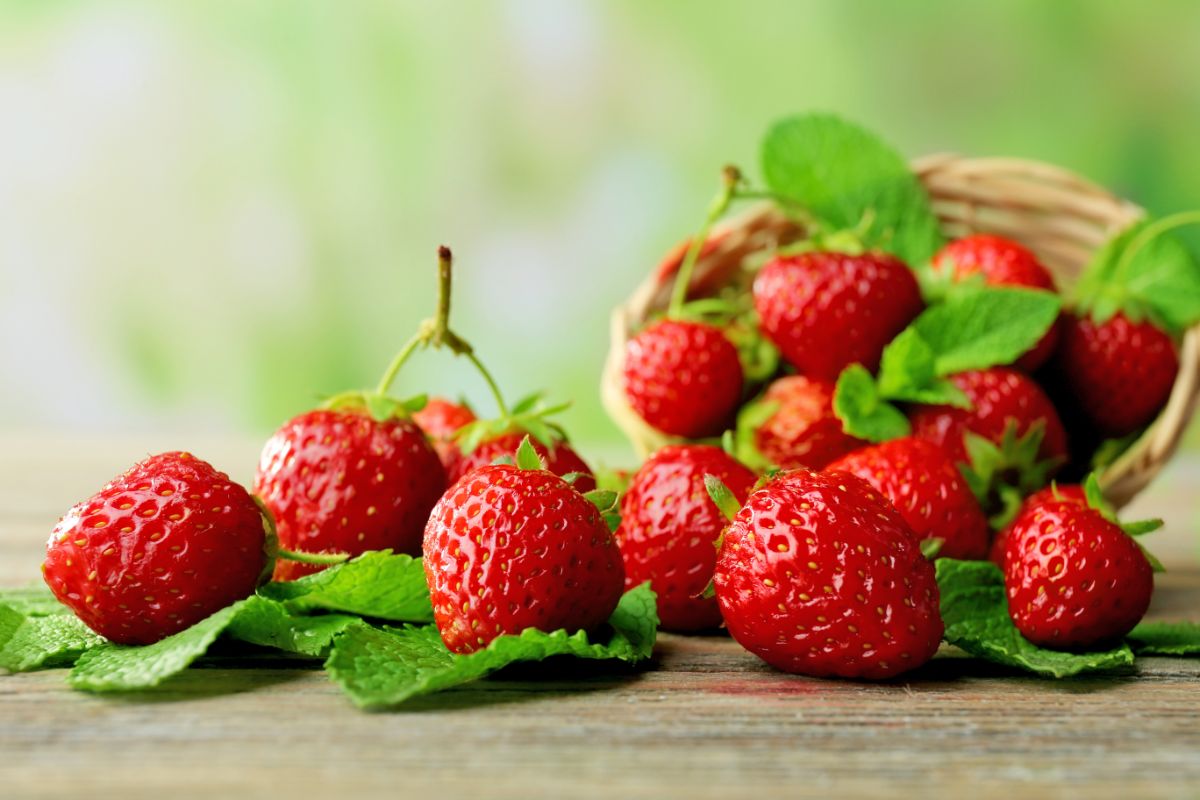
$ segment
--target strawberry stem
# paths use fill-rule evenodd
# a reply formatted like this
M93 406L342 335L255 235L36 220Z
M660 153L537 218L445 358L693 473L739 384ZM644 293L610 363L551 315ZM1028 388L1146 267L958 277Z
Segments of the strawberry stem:
M667 313L668 317L678 317L685 302L693 270L712 226L728 209L742 180L741 172L735 166L726 166L722 172L722 188L711 204L702 226L693 237L683 260L676 274L671 298Z
M279 548L277 555L279 558L304 564L328 566L346 562L351 556L347 553L310 553Z
M398 354L392 360L377 386L375 392L379 395L386 395L401 368L417 348L427 343L428 334L422 325L422 329L409 340Z

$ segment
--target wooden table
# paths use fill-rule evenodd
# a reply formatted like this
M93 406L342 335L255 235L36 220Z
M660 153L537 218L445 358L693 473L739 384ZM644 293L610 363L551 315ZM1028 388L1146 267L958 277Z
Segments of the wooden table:
M948 653L917 672L887 686L802 679L774 672L727 639L663 636L654 668L622 671L582 664L565 675L534 666L381 714L356 711L315 665L267 657L249 664L216 658L138 699L91 696L66 689L62 670L0 677L0 797L257 797L386 795L392 797L684 797L967 795L968 800L995 796L1200 797L1200 660L1144 659L1132 675L1054 682L1018 676ZM240 441L88 440L28 435L0 436L0 585L20 585L35 576L43 542L60 512L150 451L185 446L244 479L253 467L257 443ZM1168 528L1149 541L1170 570L1159 581L1153 617L1200 619L1200 562L1193 504L1200 482L1200 461L1176 463L1130 511L1166 517Z

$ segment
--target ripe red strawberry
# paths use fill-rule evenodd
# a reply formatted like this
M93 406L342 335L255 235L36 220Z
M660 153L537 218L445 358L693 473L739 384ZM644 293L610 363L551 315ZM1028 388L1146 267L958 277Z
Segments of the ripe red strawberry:
M148 645L189 627L234 602L253 594L259 582L268 578L277 544L267 536L268 525L250 493L207 463L185 452L170 452L148 458L106 485L100 492L70 509L50 534L42 576L56 597L92 629L116 644Z
M970 431L998 445L1002 443L1011 419L1019 436L1025 436L1037 424L1044 426L1038 457L1064 462L1068 454L1065 432L1055 408L1044 392L1032 379L1014 369L995 367L990 369L969 371L951 376L951 380L967 397L973 407L966 409L943 405L918 405L909 413L914 435L939 445L957 462L968 461L963 434Z
M990 529L979 503L954 462L940 447L924 440L906 437L855 451L829 464L825 470L846 472L861 478L892 502L920 540L935 538L944 540L937 555L959 559L980 559L987 554Z
M1066 316L1064 323L1063 337L1056 355L1055 366L1073 401L1104 436L1121 438L1138 430L1152 421L1166 403L1172 389L1179 365L1175 344L1168 335L1148 321L1134 322L1122 313L1117 313L1101 324L1088 317Z
M977 275L982 277L984 283L993 286L1013 286L1044 290L1054 293L1057 289L1052 275L1027 248L1009 239L989 234L975 234L957 240L945 246L934 256L931 266L934 274L956 282L966 281ZM1030 373L1044 364L1053 352L1059 335L1057 323L1041 339L1037 344L1018 359L1016 366Z
M480 467L452 487L435 506L425 531L424 560L437 626L447 647L454 653L468 653L481 649L501 634L516 634L529 627L545 631L590 629L608 620L620 597L624 582L620 552L613 537L595 506L559 477L545 470L527 470L504 464Z
M758 406L771 413L767 418L753 425L753 443L759 454L771 464L783 468L806 467L819 470L831 461L864 445L863 441L844 433L842 421L833 413L834 384L824 380L793 375L780 378L770 383Z
M623 371L626 396L634 411L653 427L665 433L688 438L701 438L720 434L729 427L741 396L744 376L736 348L719 328L701 323L675 319L664 319L651 324L628 341Z
M423 408L412 415L413 422L429 437L444 466L449 469L452 460L458 455L459 449L453 437L459 430L477 419L468 406L450 401L440 397L433 397L428 400Z
M312 552L342 552L354 555L370 550L391 549L399 553L419 554L427 516L447 485L444 468L422 431L411 421L398 416L379 422L363 410L352 407L336 410L325 409L306 412L285 423L265 445L253 487L274 516L282 548ZM276 579L289 580L317 570L316 566L281 560L276 569Z
M1032 510L1046 503L1068 502L1083 506L1088 505L1083 486L1076 484L1056 484L1042 488L1025 498L1012 521L997 533L992 543L988 559L1003 569L1008 537L1018 522Z
M710 500L705 487L705 474L718 477L741 503L757 480L754 473L719 448L705 445L683 445L664 447L651 456L635 474L621 502L621 524L616 533L624 563L627 590L649 580L657 596L661 627L668 630L689 631L718 627L722 619L715 599L700 597L711 580L716 559L716 544L726 521Z
M1153 588L1152 566L1131 536L1097 510L1069 500L1040 504L1018 520L1007 539L1004 567L1009 612L1020 634L1036 645L1064 649L1082 649L1118 640L1141 620L1149 605Z
M720 607L733 638L763 660L784 671L814 676L885 679L922 665L936 652L943 632L933 566L922 555L916 536L891 504L857 477L843 473L821 474L802 469L784 473L752 493L726 529L713 578Z
M448 484L452 485L472 470L489 465L501 458L515 459L517 449L527 434L523 431L511 431L479 443L468 455L456 450L447 466ZM577 491L584 493L596 488L594 475L591 469L566 441L558 441L549 447L536 439L530 438L531 444L549 471L559 476L578 474L573 483Z
M923 305L917 282L906 265L892 256L881 253L850 254L820 251L776 258L764 265L753 283L753 299L763 333L777 345L783 357L802 374L835 382L842 369L856 361L873 372L878 366L883 348L921 312Z

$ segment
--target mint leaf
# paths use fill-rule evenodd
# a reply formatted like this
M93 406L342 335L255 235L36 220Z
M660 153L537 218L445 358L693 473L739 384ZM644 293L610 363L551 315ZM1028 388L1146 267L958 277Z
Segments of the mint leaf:
M858 126L829 114L806 114L783 119L770 128L761 147L761 160L764 179L771 190L802 205L831 229L854 228L869 219L870 226L862 235L867 245L892 251L911 264L920 264L930 259L943 242L928 196L902 157L872 134Z
M1125 643L1109 650L1085 653L1058 651L1038 647L1022 637L1013 624L1008 612L1001 570L989 561L965 561L943 558L936 562L937 581L941 595L941 612L945 626L945 640L974 656L1041 675L1059 678L1129 666L1133 664L1133 652Z
M229 623L226 633L233 638L256 645L274 648L303 655L318 656L325 653L336 636L354 625L365 625L359 618L338 614L325 614L313 616L298 616L291 613L281 604L262 597L253 597L247 599Z
M104 640L73 615L61 614L24 617L9 606L0 606L0 668L13 672L22 672L36 669L69 665L88 649L103 644Z
M634 663L651 655L658 622L653 591L645 584L625 593L609 621L611 630L599 635L594 643L583 630L572 634L562 630L551 633L528 629L518 635L500 636L482 650L466 655L451 654L445 647L435 626L408 626L383 630L366 627L352 628L337 638L325 668L358 706L368 708L392 706L416 696L451 688L483 677L510 664L521 661L535 661L563 654L588 659L616 659Z
M947 404L959 407L970 408L970 402L964 393L952 382L939 376L937 369L937 355L932 347L915 328L910 326L900 333L884 350L877 382L879 395L886 399L929 404Z
M1154 622L1143 622L1136 626L1126 637L1129 644L1137 655L1156 655L1185 656L1200 655L1200 624L1189 622L1170 623Z
M203 655L230 623L247 601L241 601L219 611L195 625L153 644L145 646L126 646L109 643L92 649L83 654L68 677L71 686L77 689L96 692L126 691L150 688L185 669L196 659Z
M260 595L282 602L292 611L303 612L318 610L340 612L394 621L422 623L433 621L432 606L421 560L407 555L395 555L386 550L366 553L347 562L291 582L270 583L258 589Z
M1060 311L1061 300L1053 294L1045 291L1010 287L989 287L953 293L944 302L931 306L914 321L911 327L929 347L933 356L933 373L938 376L1011 363L1035 345L1054 323Z
M43 584L38 584L16 589L6 589L0 590L0 605L6 606L25 616L41 616L65 614L72 614L71 610L59 602L50 590Z
M900 410L885 401L875 384L875 380L865 368L858 364L853 364L843 370L837 382L833 402L834 412L842 422L846 433L875 443L908 435L911 431L909 420Z

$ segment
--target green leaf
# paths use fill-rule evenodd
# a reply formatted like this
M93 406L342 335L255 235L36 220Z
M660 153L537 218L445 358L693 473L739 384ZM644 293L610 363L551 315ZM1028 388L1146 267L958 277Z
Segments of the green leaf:
M712 501L727 520L733 520L742 506L730 489L716 475L706 474L703 479L707 493Z
M313 616L300 616L290 613L283 604L259 596L248 599L230 622L226 634L234 638L253 644L310 656L319 656L325 654L335 637L352 626L365 624L359 618L340 614L325 614Z
M871 226L860 234L867 245L892 251L912 265L928 261L943 242L926 192L900 155L864 129L829 114L805 114L780 120L766 134L761 153L763 174L769 189L804 206L830 229L855 228L867 217Z
M881 397L874 379L866 369L858 364L852 364L843 370L837 382L833 403L835 414L842 421L844 430L851 435L874 442L880 442L908 435L911 431L909 420L901 411Z
M542 470L546 469L545 464L541 457L533 446L529 436L524 436L516 452L516 465L523 470Z
M0 605L0 668L13 672L22 672L36 669L69 665L88 649L104 644L105 640L93 632L73 614L59 614L36 616L23 616L12 607Z
M878 394L885 399L928 404L945 404L969 409L971 405L966 395L950 380L940 377L936 372L936 355L933 349L913 326L904 330L884 349L877 384Z
M609 621L609 629L592 641L584 631L571 633L561 630L551 633L528 629L518 635L500 636L482 650L464 656L448 652L435 626L408 626L393 629L353 628L338 637L325 667L331 676L361 708L391 707L411 698L461 685L485 676L512 663L565 655L589 659L615 659L636 663L652 653L658 621L654 594L646 583L624 594Z
M1108 650L1083 653L1052 650L1038 647L1021 636L1009 617L1001 570L989 561L965 561L943 558L936 562L937 579L941 596L940 609L945 624L945 640L974 656L1041 675L1058 678L1131 666L1133 662L1133 650L1123 644Z
M247 601L241 601L219 611L195 625L153 644L139 647L105 644L89 650L82 655L69 676L68 681L74 688L96 692L129 691L150 688L183 670L204 653L228 626Z
M404 412L401 403L388 396L376 393L366 393L363 398L369 414L376 421L385 422Z
M259 588L260 595L285 603L288 609L296 612L329 611L346 613L393 621L421 623L432 622L433 616L429 592L421 559L405 555L395 555L386 550L366 553L350 561L294 581L271 583Z
M1160 622L1141 622L1126 637L1129 644L1137 655L1191 656L1200 655L1200 624L1192 622L1165 623Z
M60 602L44 584L40 583L21 588L0 590L0 605L4 605L25 616L41 616L71 614L71 610Z
M1009 287L988 287L970 291L954 292L944 302L931 306L916 319L911 326L929 347L934 357L933 374L941 376L1013 362L1037 343L1057 319L1062 303L1057 296L1046 291Z

